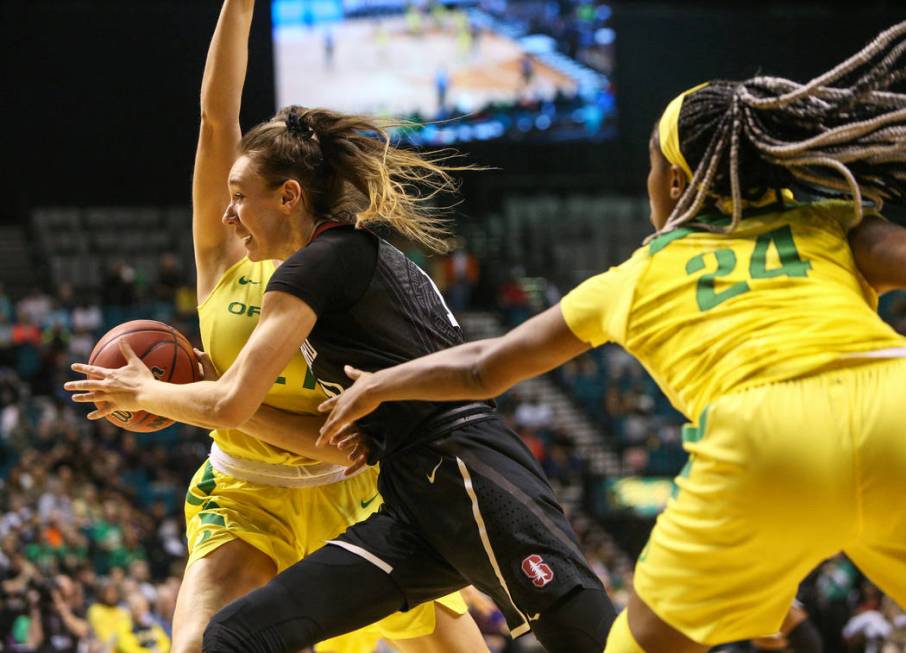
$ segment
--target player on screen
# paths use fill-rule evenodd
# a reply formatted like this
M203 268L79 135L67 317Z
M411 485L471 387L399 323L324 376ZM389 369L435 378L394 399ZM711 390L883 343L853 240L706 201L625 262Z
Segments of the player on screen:
M227 172L231 197L223 217L231 243L242 246L232 257L264 266L272 258L283 259L264 288L258 325L219 380L181 385L158 384L133 353L127 368L99 371L100 384L83 381L67 387L92 389L77 397L106 403L92 418L134 403L153 405L158 414L189 422L208 421L221 430L235 429L251 416L272 389L274 381L301 350L323 391L334 396L353 382L342 371L345 361L376 370L464 342L461 330L430 277L368 226L386 225L427 246L439 249L449 238L425 201L455 185L437 158L394 147L378 122L324 110L289 107L245 134L233 152L222 152L217 179ZM519 436L507 429L488 401L435 401L391 405L360 425L371 445L372 462L380 461L381 510L347 530L267 584L236 601L207 627L204 651L294 651L473 584L492 596L504 613L514 637L532 630L549 652L600 653L615 613L597 576L589 566L543 472ZM238 114L238 95L233 97L232 118ZM260 279L246 274L246 286Z
M523 379L551 369L592 347L613 340L641 360L676 407L696 422L683 433L690 461L677 480L679 491L659 519L636 565L633 596L610 633L606 653L697 653L719 643L754 638L778 632L802 578L826 558L842 550L894 601L906 606L906 444L902 400L906 379L906 340L876 315L877 292L906 286L906 230L886 223L876 212L882 200L905 200L906 95L890 90L902 77L906 22L884 32L860 53L805 85L771 77L703 84L673 99L662 115L651 138L648 189L656 235L626 262L579 285L557 305L500 338L470 343L376 373L348 369L356 383L324 407L334 409L323 432L327 440L353 423L367 424L371 414L414 400L479 400L497 395ZM797 200L787 188L794 186L821 195L835 190L851 199ZM216 618L226 631L241 619L229 612Z
M266 583L277 573L318 548L352 524L377 511L382 502L376 486L377 469L371 469L345 479L346 455L337 450L315 449L313 442L323 418L317 415L316 406L327 397L317 385L300 352L269 377L263 407L250 422L239 428L214 428L211 455L194 476L186 496L187 537L190 556L174 614L173 653L200 651L203 631L211 616L228 602ZM227 185L230 168L238 152L240 136L239 114L253 4L250 0L226 0L207 57L201 94L202 119L193 180L193 234L195 247L200 325L203 343L217 371L229 370L258 321L265 288L278 263L266 257L249 256L233 220L221 221L231 201ZM458 651L465 653L487 650L460 596L452 595L392 616L364 630L319 645L318 650L336 653L371 653L382 636L394 640L403 652Z

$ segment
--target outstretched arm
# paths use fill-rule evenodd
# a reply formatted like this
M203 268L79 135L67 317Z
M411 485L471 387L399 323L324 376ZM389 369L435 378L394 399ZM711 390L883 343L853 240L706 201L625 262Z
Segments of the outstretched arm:
M223 272L244 255L242 244L230 229L220 221L230 200L227 184L230 168L237 157L241 133L239 120L242 92L247 68L249 36L255 0L225 0L207 55L201 90L201 121L193 179L193 235L197 273L197 290L199 303L208 295Z
M355 421L370 413L385 401L416 400L446 401L490 398L498 395L522 380L544 373L588 350L591 346L579 339L570 329L557 305L527 321L503 336L464 344L373 373L362 372L347 366L347 373L356 382L340 395L324 402L320 408L324 411L332 411L322 430L321 443L331 442Z
M849 241L858 267L868 283L880 293L906 288L906 228L893 224L874 216L867 216L849 235Z

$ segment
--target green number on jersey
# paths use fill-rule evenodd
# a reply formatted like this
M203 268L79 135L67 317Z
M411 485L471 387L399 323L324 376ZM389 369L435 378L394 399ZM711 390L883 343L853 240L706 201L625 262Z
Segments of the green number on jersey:
M761 279L781 276L796 277L806 277L811 267L811 262L800 257L794 242L791 228L788 225L758 236L749 264L749 274L752 279ZM701 311L707 311L736 296L748 292L751 288L747 282L738 282L719 292L715 291L715 279L732 274L737 264L736 252L728 248L721 248L712 252L717 262L717 270L703 275L698 281L696 287L696 301ZM705 259L707 253L701 253L690 259L685 266L686 273L691 275L704 270L706 266ZM767 254L772 243L776 249L781 267L767 269Z
M697 282L696 301L701 311L709 310L729 299L750 290L749 285L745 282L738 282L719 292L715 292L715 279L732 273L736 266L737 260L735 253L732 249L722 248L713 252L718 264L717 270L702 276ZM705 268L705 254L701 253L689 260L686 265L686 274L693 274Z
M770 278L779 276L798 277L806 277L811 267L811 263L800 258L799 254L793 239L791 228L787 225L768 233L758 236L749 267L750 276L755 279ZM776 247L781 266L773 269L767 269L767 254L772 243Z

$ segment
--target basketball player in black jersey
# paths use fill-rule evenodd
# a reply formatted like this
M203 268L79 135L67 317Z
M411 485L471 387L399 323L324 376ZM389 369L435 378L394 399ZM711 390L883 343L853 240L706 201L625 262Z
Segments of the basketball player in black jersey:
M342 367L347 362L362 370L380 370L463 342L461 330L430 278L399 251L366 228L380 222L437 249L444 233L413 193L418 185L429 194L452 186L446 167L421 155L389 146L385 132L372 120L292 106L244 135L230 178L231 202L223 218L242 240L251 259L286 259L269 281L257 327L231 368L218 380L177 386L157 381L127 346L128 365L115 371L81 364L73 369L99 378L68 383L67 389L83 391L74 398L101 404L90 416L97 420L113 411L142 409L185 422L234 429L255 412L273 381L300 347L321 386L336 396L352 383ZM381 462L379 488L385 502L380 511L252 593L222 609L207 626L203 650L209 653L289 653L471 584L491 595L503 611L514 637L532 630L549 652L600 653L615 614L600 582L589 567L541 469L519 437L505 427L489 402L387 402L358 424L373 463Z

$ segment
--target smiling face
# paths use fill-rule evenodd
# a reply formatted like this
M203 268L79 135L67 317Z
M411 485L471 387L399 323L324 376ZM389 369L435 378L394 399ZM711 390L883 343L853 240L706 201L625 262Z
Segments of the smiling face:
M229 175L230 202L222 219L225 224L234 228L236 235L242 242L250 259L254 261L285 258L307 243L306 234L310 235L311 219L306 217L300 184L295 180L290 178L275 188L268 184L265 178L258 173L254 162L248 155L242 155L234 163Z
M682 168L669 162L661 151L659 144L657 127L656 126L649 143L650 169L647 184L651 213L650 220L655 229L660 230L666 223L673 210L687 188L687 178Z

